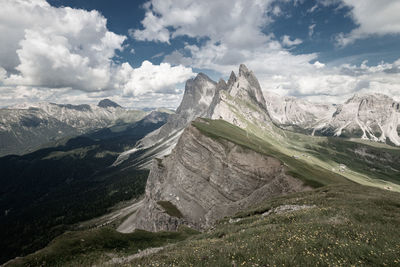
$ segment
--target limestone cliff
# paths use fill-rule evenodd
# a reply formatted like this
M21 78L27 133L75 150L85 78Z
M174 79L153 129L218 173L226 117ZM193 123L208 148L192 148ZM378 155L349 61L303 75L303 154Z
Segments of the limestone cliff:
M194 79L190 79L186 82L185 89L182 101L175 114L171 115L163 126L147 135L136 144L135 148L121 153L113 165L117 165L128 159L133 154L140 150L145 153L135 157L137 162L134 165L147 168L151 159L155 157L161 157L165 155L168 155L176 144L185 127L196 118L205 116L216 91L216 83L203 73L199 73Z
M263 155L225 140L212 138L205 135L194 126L190 125L185 129L172 153L161 160L154 160L146 187L146 193L142 207L119 227L120 232L130 232L136 229L143 229L152 231L169 230L175 230L179 225L184 224L200 230L204 229L210 226L217 220L247 208L273 196L304 190L302 182L286 174L284 165L277 159ZM171 216L171 211L162 207L161 202L168 203L183 216Z

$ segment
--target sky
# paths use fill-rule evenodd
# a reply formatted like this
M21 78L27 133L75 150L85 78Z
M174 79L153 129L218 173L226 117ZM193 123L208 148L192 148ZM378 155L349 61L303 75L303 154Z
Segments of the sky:
M256 74L265 94L271 93L302 98L311 101L341 103L355 94L384 93L400 102L400 10L400 0L221 0L154 0L146 1L112 0L1 0L0 21L0 106L5 107L19 104L45 101L59 103L95 103L104 98L109 98L128 108L159 107L176 108L180 103L184 89L185 81L202 72L217 81L221 78L227 79L231 71L237 72L239 64L243 63Z

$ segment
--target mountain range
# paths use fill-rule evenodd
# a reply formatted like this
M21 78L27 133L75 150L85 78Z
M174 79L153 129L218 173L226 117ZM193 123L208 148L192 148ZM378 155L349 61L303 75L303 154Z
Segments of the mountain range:
M387 218L400 207L397 195L400 189L399 109L399 103L384 94L356 95L341 105L318 104L291 97L283 97L263 91L254 73L242 64L237 74L232 72L228 80L214 81L202 73L187 81L182 102L174 114L155 112L132 124L119 124L113 119L110 126L69 141L68 149L50 148L22 156L8 156L4 166L16 166L14 161L24 162L31 157L33 167L37 160L51 160L71 157L90 164L96 158L101 158L102 168L90 175L90 181L107 181L113 188L102 195L120 197L128 181L132 181L135 199L100 216L74 226L74 232L61 235L45 248L24 258L8 262L12 265L45 265L142 264L171 265L180 256L179 264L199 262L210 265L236 265L235 257L241 253L247 254L241 260L248 260L265 243L253 239L261 236L267 241L279 229L291 236L284 240L290 243L302 231L313 230L306 236L315 236L306 245L322 242L344 231L354 231L356 224L370 240L373 236L381 242L387 242L389 235L395 240L398 235L391 230L400 219L394 215L385 221L377 218ZM349 259L356 254L356 259L374 259L364 255L351 238L341 237L352 245L350 250L342 252ZM18 193L17 186L30 177L11 172L11 176L18 176L20 180L7 186ZM72 181L68 178L78 179L74 172L58 181L61 189ZM122 110L106 101L97 110ZM138 182L139 176L150 169L145 185ZM276 242L267 243L275 248L277 255L285 249ZM194 259L192 253L198 248L207 255ZM241 240L248 240L253 248L246 252ZM143 129L143 125L151 125L134 138L129 138L132 134ZM292 230L280 229L285 225L297 225ZM223 250L224 245L230 247L237 255ZM113 183L119 173L125 180ZM141 254L141 250L150 247L154 250ZM221 255L220 259L212 259L213 252ZM266 263L275 256L261 257ZM3 206L10 205L15 198L10 198ZM364 233L364 229L373 229L373 233ZM318 263L313 261L304 261L305 265ZM276 258L275 264L287 263ZM327 234L325 239L314 233ZM329 244L320 244L316 246L325 248ZM13 215L12 208L5 217ZM79 244L79 250L70 244ZM220 242L219 246L213 247L214 242ZM48 195L44 189L42 199Z
M143 118L148 113L138 110L131 110L125 109L109 99L103 99L96 105L91 105L85 104L81 105L63 104L48 103L44 102L36 104L22 104L7 108L0 109L0 156L11 154L23 154L33 151L50 142L65 138L79 135L120 123L129 123L137 121Z

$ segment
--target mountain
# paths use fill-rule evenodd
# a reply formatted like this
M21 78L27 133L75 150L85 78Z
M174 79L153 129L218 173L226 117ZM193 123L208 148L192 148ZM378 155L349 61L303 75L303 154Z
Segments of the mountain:
M175 114L172 114L168 119L167 123L158 129L144 137L136 146L136 147L121 154L114 163L115 166L125 161L132 156L135 160L135 164L144 167L149 167L150 160L155 157L160 157L169 154L177 142L185 127L194 119L205 115L214 96L216 91L216 83L203 73L199 73L194 79L191 79L186 82L184 94L182 101ZM139 157L135 156L138 151L143 154Z
M274 196L300 191L307 189L302 182L286 174L284 165L278 160L259 153L226 140L220 140L209 137L196 128L196 123L208 123L200 119L186 127L177 144L169 156L155 162L152 166L146 188L146 195L140 208L117 229L122 232L130 232L137 228L151 231L176 230L182 224L198 230L203 230L209 228L218 220L263 201Z
M353 137L382 142L387 142L400 147L400 139L399 135L400 131L400 103L385 95L379 94L373 94L371 95L356 95L349 99L344 104L339 106L328 123L322 127L315 128L315 134L338 136L345 137Z
M314 103L301 99L293 97L283 97L270 92L266 92L265 97L268 111L273 121L282 128L311 134L315 128L320 128L325 126L331 119L336 110L335 106L331 104L326 104Z
M265 100L256 77L246 66L240 65L238 76L232 73L227 83L223 79L214 85L214 97L208 99L209 107L204 114L212 120L198 120L188 123L195 116L187 116L182 125L186 125L182 134L176 135L177 143L167 155L153 155L155 159L152 164L146 189L146 196L137 212L125 221L117 230L124 232L130 232L136 229L143 229L152 231L175 230L182 224L200 230L208 228L217 220L277 195L309 189L308 185L316 186L344 181L344 177L354 180L350 173L344 173L344 154L339 159L332 155L329 159L320 156L322 140L311 137L306 142L300 141L303 137L282 129L283 123L311 129L316 125L328 123L335 106L314 104L304 101L282 97L278 104ZM292 176L287 173L298 172L298 161L300 157L304 158L302 163L309 171L316 164L323 167L317 171L324 176L312 181L305 175L305 171L300 172L298 176ZM275 157L268 157L263 154L246 148L254 137L267 142L258 145L258 149L265 147ZM202 98L187 93L182 101L178 114L190 108ZM170 136L178 128L168 128L168 123L155 132L148 135L143 139L158 137L152 140L166 140L159 137L163 129L162 136ZM347 154L364 152L363 157L373 157L371 148L364 147L352 150L349 145ZM224 132L222 141L219 127L223 129L228 128L233 137ZM371 173L356 169L363 175L371 175ZM331 160L335 167L331 167L324 162ZM313 112L322 112L317 116L310 116ZM395 160L391 157L390 164L395 164ZM203 89L197 88L199 93L204 93ZM211 123L213 121L221 121L219 124ZM324 181L327 177L333 177L328 181ZM203 131L210 126L211 130ZM313 173L314 179L319 176ZM395 169L393 176L399 171ZM283 114L278 113L284 110Z
M23 104L8 108L0 109L0 156L11 154L23 154L39 148L47 143L63 138L75 136L120 123L137 121L144 117L146 113L142 111L124 109L117 104L109 100L101 100L98 105L85 105L57 104L51 103Z
M246 66L242 64L239 69L239 74L237 78L233 71L226 86L223 86L224 82L220 81L220 89L215 97L214 105L210 106L208 114L211 119L222 119L240 127L246 129L257 123L261 128L265 129L269 128L271 131L272 122L267 110L265 100L258 81L253 72L249 71Z
M355 95L349 99L343 104L337 105L313 103L293 97L284 97L267 92L266 97L267 108L270 115L275 124L281 128L303 133L315 135L345 137L346 138L359 138L372 141L387 143L391 145L400 146L400 103L383 94Z
M120 105L114 102L109 99L104 99L100 101L99 100L98 106L104 108L112 107L115 108L123 108Z

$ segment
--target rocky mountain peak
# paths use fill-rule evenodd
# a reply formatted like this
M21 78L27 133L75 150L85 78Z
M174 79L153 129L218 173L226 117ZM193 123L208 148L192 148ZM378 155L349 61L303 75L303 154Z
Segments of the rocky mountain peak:
M229 90L231 95L235 97L240 96L245 98L249 98L253 102L259 106L266 110L266 102L260 85L256 77L253 72L249 70L244 64L241 64L239 70L239 77L234 80L236 80L231 86Z
M182 101L180 105L177 109L178 114L185 112L194 113L200 115L195 110L199 109L201 113L205 111L211 102L214 96L216 83L203 73L199 73L194 79L190 79L186 82L184 94Z
M212 80L206 75L203 73L199 73L194 79L190 79L186 82L184 94L181 103L174 114L169 117L167 123L158 129L149 134L139 141L136 147L131 151L135 151L138 149L149 148L150 153L156 151L157 155L165 155L170 153L171 149L175 146L178 139L184 128L195 118L205 116L216 93L217 87L217 83ZM123 157L129 156L130 151L127 151ZM125 159L121 157L120 163Z
M233 83L235 83L237 79L237 78L234 72L232 71L230 75L230 77L227 84L229 88Z
M100 101L99 100L98 106L104 108L112 107L115 108L121 108L121 106L113 101L109 99L104 99Z
M200 73L199 72L193 80L196 82L205 81L215 82L214 81L210 79L207 75L201 72Z
M239 76L241 76L249 74L250 72L245 64L240 64L239 69Z
M218 82L216 86L217 90L216 88L216 91L225 90L229 87L228 86L224 79L221 78Z

